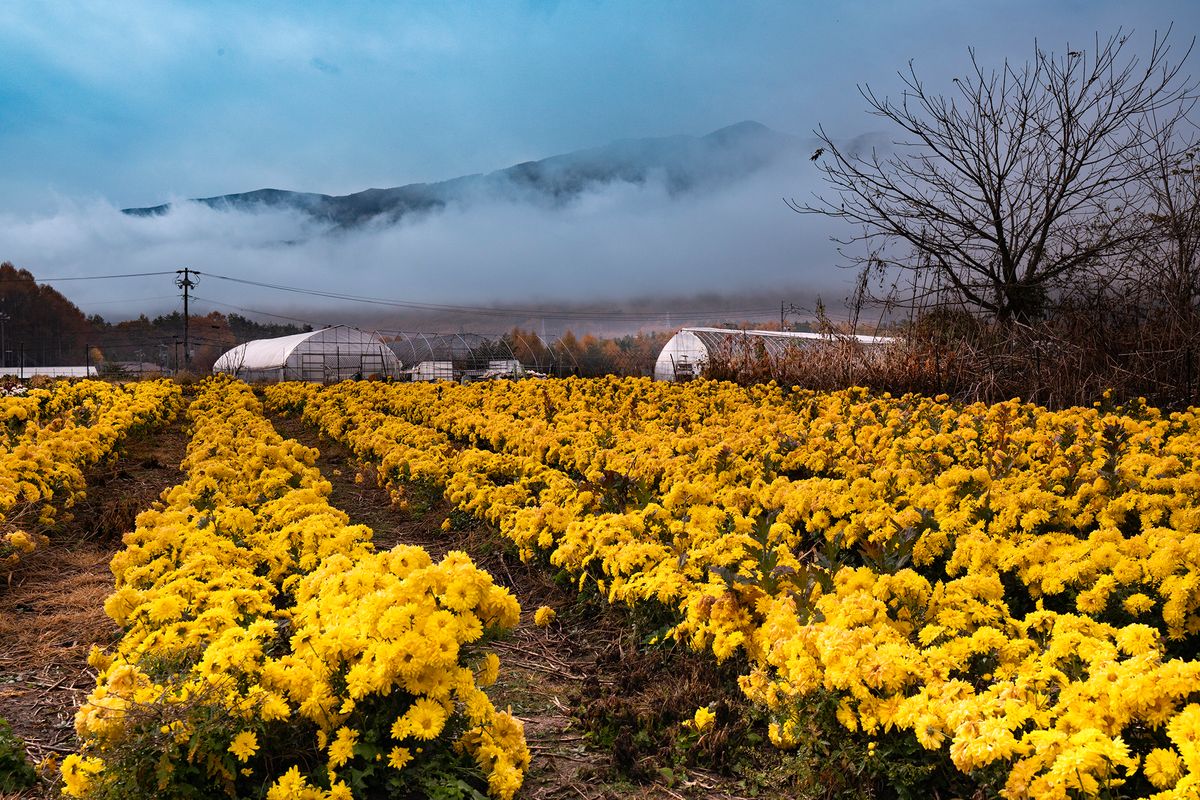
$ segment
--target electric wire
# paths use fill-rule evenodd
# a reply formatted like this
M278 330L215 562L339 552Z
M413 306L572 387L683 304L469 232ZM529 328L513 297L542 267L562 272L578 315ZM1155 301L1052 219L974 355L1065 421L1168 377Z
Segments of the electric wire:
M115 279L158 276L175 274L175 270L164 271L82 276L72 276L41 278L26 278L20 277L0 278L0 282L9 283L21 282L26 283L42 284L54 282Z
M310 325L318 328L318 324L306 319L303 319L236 305L192 294L193 299L215 305L233 309L247 313L271 317Z
M548 319L582 319L627 321L656 320L666 317L675 317L687 319L720 315L775 315L779 310L772 308L704 310L668 310L648 312L619 311L551 310L443 304L364 297L345 293L283 285L228 276L201 271L200 276L246 285L330 299L415 310L469 313L498 316L529 316Z

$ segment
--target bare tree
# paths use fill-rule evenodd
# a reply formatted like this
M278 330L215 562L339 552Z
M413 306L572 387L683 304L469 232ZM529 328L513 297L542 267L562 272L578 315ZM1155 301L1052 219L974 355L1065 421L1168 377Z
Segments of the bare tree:
M1146 233L1140 245L1129 253L1129 268L1126 272L1126 292L1143 295L1147 304L1168 310L1181 321L1195 319L1200 301L1200 145L1193 127L1176 122L1165 127L1145 155L1144 168L1147 196L1140 222Z
M889 152L851 153L819 127L824 154L817 165L832 192L804 204L788 201L795 211L820 214L853 223L858 233L837 241L862 247L863 254L842 250L870 271L889 272L896 268L929 274L958 300L1008 321L1038 318L1055 289L1134 242L1145 230L1128 224L1130 208L1140 208L1150 190L1147 177L1154 164L1143 156L1165 140L1161 134L1184 120L1195 102L1195 84L1180 71L1194 40L1178 62L1170 60L1169 29L1140 57L1127 50L1128 37L1120 32L1105 40L1097 36L1093 50L1070 49L1058 56L1035 45L1032 60L988 70L970 49L971 73L953 80L954 90L948 96L930 91L911 65L900 76L905 87L898 100L879 95L868 86L859 87L873 114L901 129Z

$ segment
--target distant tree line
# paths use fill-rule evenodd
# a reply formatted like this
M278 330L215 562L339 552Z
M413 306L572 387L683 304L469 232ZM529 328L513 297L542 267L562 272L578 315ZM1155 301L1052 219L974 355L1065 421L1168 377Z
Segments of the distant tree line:
M7 263L0 264L0 365L19 366L22 358L29 364L82 363L90 324L79 309L50 287L37 285L30 274Z
M152 318L142 315L135 319L112 323L97 315L87 316L73 303L52 287L38 284L31 272L4 261L0 267L0 367L12 370L25 366L100 365L104 363L147 363L173 370L183 361L184 316L178 311ZM251 339L290 335L309 329L289 324L262 324L235 314L213 312L203 316L192 315L189 336L193 352L192 364L195 371L208 371L220 354L239 343Z

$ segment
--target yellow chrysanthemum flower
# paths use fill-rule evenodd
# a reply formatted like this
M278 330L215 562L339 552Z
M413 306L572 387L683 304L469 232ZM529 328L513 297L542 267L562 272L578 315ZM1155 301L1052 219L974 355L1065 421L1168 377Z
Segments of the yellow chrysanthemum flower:
M413 756L410 750L404 747L397 746L392 748L389 754L388 765L394 769L399 770L403 769L406 765L412 761Z
M1150 783L1159 789L1165 790L1174 786L1182 775L1183 765L1181 757L1174 750L1158 749L1151 750L1146 756L1143 765L1143 771Z
M239 761L244 762L253 756L257 751L259 746L255 732L251 731L241 731L233 740L228 749Z
M329 745L328 749L330 766L334 768L340 767L348 762L354 756L354 748L359 736L358 731L344 726L339 728L334 739Z

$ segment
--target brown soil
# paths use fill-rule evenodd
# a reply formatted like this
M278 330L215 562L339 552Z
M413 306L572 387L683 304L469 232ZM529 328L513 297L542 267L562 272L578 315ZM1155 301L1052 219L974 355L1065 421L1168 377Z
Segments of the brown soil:
M49 535L51 541L22 560L11 573L0 574L0 715L25 742L32 762L76 750L73 721L76 708L95 685L95 673L86 662L91 646L113 644L120 632L103 611L103 604L114 585L108 562L121 545L121 535L134 527L136 515L156 500L162 491L183 479L179 467L187 443L180 419L166 428L133 437L124 443L118 458L88 475L87 495ZM17 797L55 797L58 793L54 781L46 781Z
M516 596L522 607L521 624L508 639L493 644L501 659L500 680L489 691L498 707L508 707L523 722L533 761L518 797L540 800L622 798L741 797L792 797L788 789L761 775L779 760L770 747L749 748L729 738L745 736L744 710L731 674L721 674L711 658L678 648L654 649L644 646L654 624L596 598L582 599L574 583L548 565L521 562L513 546L487 525L454 514L455 528L440 530L452 509L443 499L433 499L425 509L401 511L393 507L386 491L378 488L372 467L357 460L351 451L298 420L279 416L271 420L281 434L321 450L318 466L334 486L330 502L373 530L379 548L402 543L419 545L438 557L453 549L462 550ZM718 720L737 719L700 740L681 745L682 720L710 701L718 711ZM542 604L557 610L557 619L545 629L533 625L533 614ZM746 767L759 773L747 780Z

